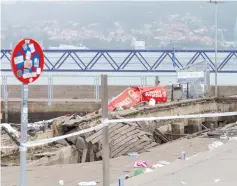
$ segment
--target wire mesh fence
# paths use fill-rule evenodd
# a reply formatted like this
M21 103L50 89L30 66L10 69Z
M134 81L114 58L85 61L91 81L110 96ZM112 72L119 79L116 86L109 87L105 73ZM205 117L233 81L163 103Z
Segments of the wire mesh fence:
M197 98L202 97L209 96L210 88L210 68L212 67L210 63L208 61L204 60L197 63L188 65L184 68L177 71L178 82L182 84L183 90L183 97L187 97L187 94L189 98Z

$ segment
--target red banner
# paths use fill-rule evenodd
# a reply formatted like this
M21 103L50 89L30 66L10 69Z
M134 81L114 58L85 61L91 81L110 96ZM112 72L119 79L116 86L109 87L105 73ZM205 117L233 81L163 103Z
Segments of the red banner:
M109 102L108 107L109 112L112 111L117 108L124 108L133 106L139 104L139 103L144 101L149 102L152 97L156 102L166 102L167 100L167 87L165 86L155 86L153 87L132 87L127 89L120 94Z
M162 103L167 101L168 97L167 88L166 86L156 86L152 87L143 87L139 89L141 89L143 101L149 102L152 97L156 102L157 103L162 102Z
M120 107L124 108L126 107L130 107L139 103L142 101L141 93L140 92L139 87L131 87L133 88L129 88L124 91L116 97L111 100L108 105L108 109L109 111L113 111L116 108L120 108Z

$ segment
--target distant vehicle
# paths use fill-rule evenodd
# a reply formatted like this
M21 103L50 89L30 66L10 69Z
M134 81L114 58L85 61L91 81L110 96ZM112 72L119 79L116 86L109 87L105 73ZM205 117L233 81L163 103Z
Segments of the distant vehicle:
M56 50L61 49L76 49L83 50L87 50L90 49L85 46L81 44L80 44L79 48L78 46L70 45L61 44L57 47L49 46L49 49L58 49Z
M145 45L145 41L134 41L134 44L133 45L135 50L145 50L146 49Z

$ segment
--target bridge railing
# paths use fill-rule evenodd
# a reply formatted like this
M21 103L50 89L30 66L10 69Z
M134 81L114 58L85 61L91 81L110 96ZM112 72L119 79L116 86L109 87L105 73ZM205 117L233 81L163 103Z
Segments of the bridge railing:
M214 61L215 51L213 50L142 50L44 50L45 62L45 66L44 71L53 72L174 72L178 69L197 62L205 60L209 61L211 72L214 72L215 63ZM219 73L237 73L237 50L218 50L217 64ZM1 72L7 72L11 71L10 58L11 60L11 50L1 50Z

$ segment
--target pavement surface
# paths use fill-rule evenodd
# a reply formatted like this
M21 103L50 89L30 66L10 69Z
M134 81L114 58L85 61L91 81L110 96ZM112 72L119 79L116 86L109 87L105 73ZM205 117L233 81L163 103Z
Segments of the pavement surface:
M96 162L85 163L77 164L59 165L47 166L40 166L38 167L28 166L26 173L26 186L59 186L59 180L64 180L64 186L76 186L79 182L86 181L95 181L98 183L97 186L101 186L103 179L102 164L101 160ZM183 139L174 141L154 148L145 153L140 154L137 159L133 159L127 156L123 156L116 158L110 160L111 183L116 183L120 174L124 171L132 172L135 161L140 160L148 161L149 166L150 164L159 160L164 160L172 162L177 160L177 159L181 154L182 150L186 152L189 157L199 152L204 152L208 150L208 145L217 139L199 137L191 139ZM2 178L1 182L1 186L19 186L19 178L20 176L19 167L2 167L1 170ZM141 175L134 178L136 179L145 176L150 176L148 175ZM137 185L134 181L131 185ZM133 178L129 178L132 180Z
M222 146L221 146L214 150L199 153L195 155L189 160L178 160L165 167L159 168L154 171L154 172L133 177L125 181L125 186L174 186L184 185L187 186L237 186L237 178L236 174L237 170L237 141L231 141ZM116 184L112 185L115 186Z

